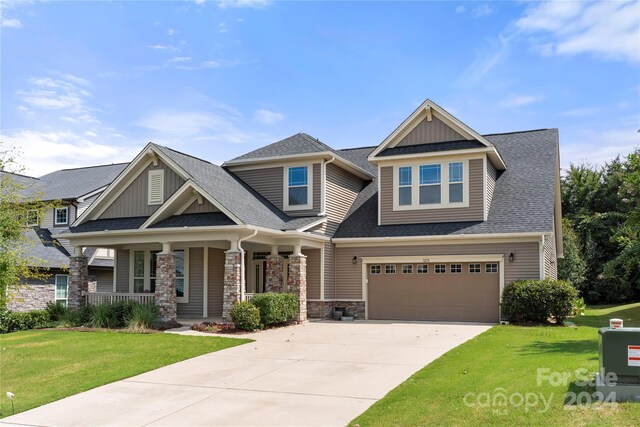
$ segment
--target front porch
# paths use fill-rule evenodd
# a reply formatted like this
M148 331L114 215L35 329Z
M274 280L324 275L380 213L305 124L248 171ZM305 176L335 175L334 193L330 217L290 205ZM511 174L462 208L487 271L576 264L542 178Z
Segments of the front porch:
M79 249L80 245L111 248L115 251L114 262L113 287L111 292L88 292L87 279L87 259L81 256L72 257L70 265L69 296L68 305L73 308L90 305L130 300L146 303L153 302L160 308L161 321L173 321L178 318L198 320L209 319L221 319L230 321L230 309L238 301L249 301L256 293L269 292L289 292L298 295L299 304L297 321L302 322L307 319L307 285L310 278L313 293L320 290L320 266L324 245L323 236L316 240L302 237L275 238L264 232L237 234L223 239L220 233L209 232L189 233L188 239L168 241L168 236L157 235L141 236L114 236L109 231L96 236L75 239L71 244L78 245L75 253L82 253ZM311 264L312 276L307 278L307 263Z

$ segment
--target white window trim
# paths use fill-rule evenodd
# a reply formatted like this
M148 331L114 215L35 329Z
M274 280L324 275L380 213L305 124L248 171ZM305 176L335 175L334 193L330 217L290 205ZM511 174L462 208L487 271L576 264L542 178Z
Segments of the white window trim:
M429 265L424 263L422 263L416 265L416 274L428 274L429 270ZM419 267L424 267L425 271L419 271Z
M459 263L451 263L449 267L449 273L452 274L462 274L463 272L463 264ZM453 271L454 266L458 266L460 267L459 271Z
M164 169L153 169L148 171L148 187L147 191L148 199L148 205L160 205L164 203ZM151 200L151 194L152 176L161 176L160 192L161 196L160 200Z
M401 267L401 274L410 275L408 274L413 274L413 264L402 264ZM410 271L411 272L405 272L405 267L409 267Z
M68 299L69 283L69 275L67 274L56 274L54 280L55 280L54 285L54 300L56 304L59 301L64 301L65 307L67 304ZM58 277L66 277L67 286L67 290L66 292L67 298L63 299L58 299L57 296L57 285Z
M480 263L469 263L468 270L469 268L469 274L478 274L482 273L482 264ZM478 271L472 271L472 266L478 266Z
M283 205L285 211L308 210L313 209L313 177L314 173L313 168L313 163L305 164L288 165L283 168ZM303 205L289 205L289 168L307 167L307 204Z
M29 227L34 226L38 226L39 224L39 211L36 209L31 209L33 210L28 210L27 215L27 226ZM34 212L36 213L36 218L35 223L31 222L29 222L29 215Z
M383 272L382 271L381 265L376 264L372 264L371 266L370 264L370 271L369 269L370 274L375 275L379 275ZM376 266L378 271L377 273L373 271L374 266L375 268Z
M60 208L54 208L54 216L53 221L54 219L54 225L68 225L70 221L69 214L69 208L70 207L67 206ZM64 210L66 211L66 215L67 221L65 222L58 222L57 215L58 210Z
M484 263L484 270L486 274L495 274L499 272L499 267L498 263L494 262ZM488 265L496 265L496 271L488 271Z
M423 210L449 208L464 208L469 207L469 159L452 159L440 161L426 161L424 159L408 163L402 163L393 166L393 211L410 210ZM441 170L441 203L437 204L419 204L419 192L420 188L419 173L420 166L425 165L435 165L439 163ZM449 203L449 163L463 163L463 202ZM411 205L399 205L399 167L412 167L412 201Z
M384 274L396 274L397 272L397 268L395 264L387 264L385 265ZM387 272L387 267L392 267L393 272Z
M446 274L447 271L446 264L434 264L434 274ZM438 271L438 267L444 267L443 271Z
M151 264L151 252L158 249L131 249L129 256L129 292L134 294L134 253L137 251L144 251L144 291L150 291L150 284L151 274L150 270ZM176 297L176 303L189 303L189 248L175 248L174 251L180 250L184 251L184 297Z

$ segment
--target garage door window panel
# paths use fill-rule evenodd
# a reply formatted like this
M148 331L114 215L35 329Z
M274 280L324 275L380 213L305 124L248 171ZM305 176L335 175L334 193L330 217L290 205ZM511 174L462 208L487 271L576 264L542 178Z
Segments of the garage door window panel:
M475 273L473 274L481 273L481 265L478 263L471 263L473 264L469 264L469 273Z
M498 264L496 263L489 263L485 264L485 272L488 273L497 273L498 271Z
M396 274L396 266L394 265L386 265L385 268L385 274Z
M462 264L451 264L450 267L450 272L455 274L462 273Z
M381 273L381 266L379 265L371 265L370 268L370 273L372 274L376 274L376 275Z
M416 273L419 274L428 274L428 265L426 264L418 264L416 269Z
M413 274L413 265L411 264L406 264L402 265L402 274Z
M446 265L444 264L436 264L434 270L436 274L442 274L446 273Z

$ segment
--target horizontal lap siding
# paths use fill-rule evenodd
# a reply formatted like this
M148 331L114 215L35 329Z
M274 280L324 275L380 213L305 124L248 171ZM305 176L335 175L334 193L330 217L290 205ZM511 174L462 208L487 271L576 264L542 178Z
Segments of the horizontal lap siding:
M320 299L320 291L321 251L318 249L303 249L303 255L307 256L307 268L306 272L307 276L307 299Z
M489 212L493 195L495 189L495 185L497 177L497 170L489 159L487 159L487 181L486 179L487 185L486 208L486 212Z
M260 169L237 171L232 172L277 207L282 210L284 209L284 167L273 167ZM287 211L288 215L295 216L314 215L320 212L321 208L321 165L317 163L312 166L312 185L313 209L309 210L291 211Z
M117 265L116 270L117 277L116 282L116 292L120 292L129 293L129 277L130 267L129 269L130 254L129 250L119 249L116 253L116 257L115 261Z
M201 318L203 315L203 295L204 290L203 285L204 275L203 252L203 248L191 248L189 251L189 292L188 303L177 303L177 316L184 318Z
M149 165L130 185L105 211L99 218L116 218L129 217L148 216L154 213L161 205L148 205L148 199L147 195L148 187L148 171L153 170L164 169L164 199L165 201L178 189L184 184L184 180L168 166L161 161L158 161L158 166Z
M97 292L113 292L113 270L99 270L94 274L96 274L97 286Z
M382 167L380 180L381 186L380 204L382 225L439 222L480 221L484 220L483 176L484 172L483 159L471 159L469 163L469 207L461 208L422 209L393 211L393 166Z
M337 283L336 299L362 299L362 263L352 264L352 256L365 257L420 256L505 254L505 285L515 280L533 278L538 278L540 269L539 258L539 244L535 242L517 242L518 243L450 244L444 244L409 246L378 246L349 248L341 247L336 249L336 267ZM512 251L515 257L514 262L508 262L508 256Z
M332 237L351 207L354 201L364 184L364 181L356 176L333 164L328 164L326 170L326 204L327 222L322 231L327 236ZM334 247L332 243L325 243L325 267L324 265L325 292L324 298L333 298L335 288L334 275Z
M453 141L466 139L464 137L452 129L439 119L435 117L432 117L432 121L423 120L396 145L401 146L414 145L428 143Z
M208 317L222 317L223 299L223 291L225 254L223 249L219 249L209 248L208 261L209 266L208 273Z

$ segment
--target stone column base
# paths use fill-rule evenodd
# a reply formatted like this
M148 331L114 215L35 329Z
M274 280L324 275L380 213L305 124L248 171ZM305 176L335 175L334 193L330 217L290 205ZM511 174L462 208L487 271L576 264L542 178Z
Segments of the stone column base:
M236 302L240 300L241 292L241 262L242 252L230 250L225 252L224 286L223 303L223 310L222 317L225 322L231 322L231 309Z
M365 301L343 301L337 300L335 301L307 301L308 318L327 319L331 319L334 307L346 307L348 315L353 315L356 320L365 320Z
M176 321L177 315L176 277L176 268L175 255L172 253L158 253L156 256L156 277L155 300L159 308L160 313L159 317L162 322L171 322Z
M302 255L290 255L289 261L288 291L297 295L298 297L298 312L296 320L299 323L304 323L307 319L307 292L306 269L306 256Z
M68 286L67 305L70 309L77 310L81 309L84 305L84 298L83 293L88 291L88 262L87 257L82 255L70 257L69 266L69 277Z

